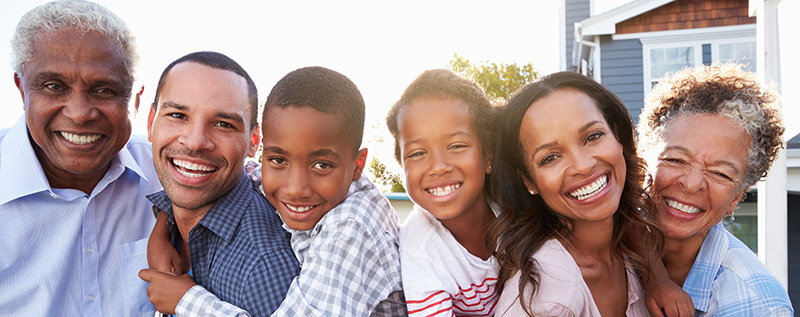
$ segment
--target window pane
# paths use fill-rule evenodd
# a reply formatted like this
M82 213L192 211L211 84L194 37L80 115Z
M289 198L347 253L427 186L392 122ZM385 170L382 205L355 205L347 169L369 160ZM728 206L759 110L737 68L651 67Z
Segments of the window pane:
M756 42L742 42L738 43L719 44L719 62L738 62L745 65L744 69L748 71L755 72L756 70Z
M689 46L687 47L666 48L658 49L652 49L650 52L651 81L656 81L669 73L678 71L687 66L695 66L695 46Z
M751 216L737 215L734 223L727 227L726 228L753 251L754 253L758 253L757 226L757 216Z

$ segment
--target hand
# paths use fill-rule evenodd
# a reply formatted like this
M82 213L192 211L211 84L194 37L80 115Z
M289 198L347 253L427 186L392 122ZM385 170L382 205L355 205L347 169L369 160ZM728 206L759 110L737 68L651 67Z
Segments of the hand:
M691 297L680 287L671 280L662 276L652 276L645 288L645 300L647 308L652 316L664 316L675 317L694 316L695 310Z
M167 214L162 211L159 215L148 242L147 251L147 259L149 267L158 271L170 273L174 275L184 274L183 270L182 259L175 248L170 241L170 234L166 225Z
M186 292L196 284L188 274L178 276L168 273L160 272L153 269L143 269L138 274L140 278L150 284L147 289L147 295L149 299L159 312L171 314L175 314L175 309L177 305Z

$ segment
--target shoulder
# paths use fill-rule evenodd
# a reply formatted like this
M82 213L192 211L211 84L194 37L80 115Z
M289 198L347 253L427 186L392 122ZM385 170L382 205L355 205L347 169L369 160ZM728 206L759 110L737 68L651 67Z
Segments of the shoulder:
M126 143L125 147L131 154L136 161L140 164L145 164L149 163L148 165L152 166L152 145L147 140L145 136L137 135L131 135L130 140Z
M251 243L256 250L263 255L282 250L291 250L290 239L290 233L285 230L282 226L282 222L273 206L270 205L262 195L254 190L249 190L246 196L250 201L244 211L241 221L239 234L241 238Z
M414 248L425 247L425 246L418 243L432 239L440 239L441 233L439 229L447 229L441 228L441 224L437 223L438 221L427 212L415 206L408 216L404 225L400 229L399 234L399 238L401 249L404 245L415 244Z
M720 299L725 296L732 303L740 303L745 300L759 302L758 305L763 305L770 309L785 306L791 307L787 292L776 278L760 261L750 249L734 236L725 230L725 235L728 240L728 246L719 272L714 282L714 290L716 290L712 296Z
M330 226L339 223L356 223L369 234L377 236L386 233L390 233L391 239L396 240L399 226L397 216L388 200L363 174L360 179L351 183L350 189L344 201L333 208L321 219L319 224L323 226Z

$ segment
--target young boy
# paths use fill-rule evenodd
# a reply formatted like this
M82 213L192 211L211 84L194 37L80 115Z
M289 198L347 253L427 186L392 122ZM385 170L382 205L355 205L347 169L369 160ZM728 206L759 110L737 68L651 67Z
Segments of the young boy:
M406 310L402 289L397 241L398 220L388 201L362 173L367 157L367 149L360 149L363 133L365 104L357 87L344 75L322 67L307 67L290 72L276 84L268 97L262 116L263 147L262 166L263 190L268 200L277 210L291 236L292 247L301 265L300 274L292 282L285 300L273 316L405 316ZM247 315L241 309L220 301L203 288L192 288L181 298L181 306L187 300L213 315Z

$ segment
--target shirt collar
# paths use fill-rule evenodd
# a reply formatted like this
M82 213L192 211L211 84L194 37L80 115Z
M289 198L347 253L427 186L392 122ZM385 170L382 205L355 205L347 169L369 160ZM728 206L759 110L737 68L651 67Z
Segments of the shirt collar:
M710 229L700 249L693 265L684 283L683 288L690 296L692 299L696 310L705 312L708 311L713 283L724 258L725 253L728 247L728 241L721 223L719 223Z
M198 223L226 241L230 243L237 228L245 212L245 208L249 206L253 197L249 191L254 190L252 181L243 173L239 181L232 190L218 199L207 213ZM164 190L147 196L155 207L167 213L169 217L174 219L173 209L171 201Z

